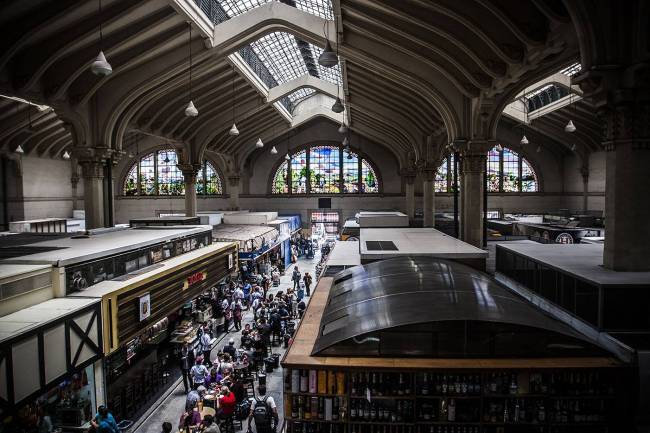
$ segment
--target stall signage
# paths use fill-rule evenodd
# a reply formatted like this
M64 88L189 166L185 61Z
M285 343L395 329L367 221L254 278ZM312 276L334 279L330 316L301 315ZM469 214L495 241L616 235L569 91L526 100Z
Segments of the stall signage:
M203 281L207 278L207 272L198 272L194 274L193 274L186 278L185 282L184 283L183 290L187 289L191 286L197 283L199 283Z
M142 321L150 317L151 313L150 293L147 293L139 298L139 320Z
M228 254L228 269L232 269L234 265L234 254Z
M556 237L555 242L561 244L572 244L574 243L574 239L572 235L568 233L561 233Z

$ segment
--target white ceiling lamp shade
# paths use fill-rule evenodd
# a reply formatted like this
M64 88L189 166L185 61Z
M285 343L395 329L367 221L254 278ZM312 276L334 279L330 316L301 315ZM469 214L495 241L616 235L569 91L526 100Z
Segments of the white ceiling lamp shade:
M235 123L234 122L228 133L231 136L237 136L239 135L239 131Z
M98 55L91 65L90 69L94 75L104 77L110 75L112 72L112 68L110 64L106 59L104 52L100 51Z
M345 109L340 98L338 97L337 97L335 102L331 108L334 113L342 113L344 110Z
M273 146L270 152L270 153L274 155L278 153L278 152L275 146Z
M257 142L255 144L256 148L258 148L259 149L264 147L264 144L262 140L260 139L262 138L258 138Z
M112 68L110 64L107 60L103 51L103 39L102 24L100 20L99 24L100 50L95 60L91 63L90 69L93 74L97 76L104 77L110 75L112 72ZM102 7L101 0L98 0L99 9L98 14L101 20L102 11Z
M228 132L229 136L235 137L239 135L239 131L236 125L235 118L236 93L235 88L235 78L236 76L235 67L233 63L232 68L232 72L233 76L232 83L232 93L233 97L232 110L233 123L232 126Z
M541 153L542 150L541 145L538 145L537 149L536 150L537 153Z
M348 132L348 128L343 122L338 129L338 132L341 134L346 134Z
M331 44L329 40L327 40L326 45L324 51L320 55L318 59L318 63L323 67L332 68L338 64L338 57L336 53L332 50Z
M576 128L572 121L573 120L569 120L567 124L564 129L566 133L572 133L576 131Z
M349 138L346 136L343 141L342 143L344 147L349 148Z
M573 143L570 148L571 151L574 152L576 151L576 145L577 144Z
M500 143L495 146L495 150L498 152L502 152L503 151L503 147Z
M527 138L525 134L524 134L520 142L521 145L525 145L529 144L529 140Z
M64 152L62 156L63 159L68 160L70 159L70 155L68 151L67 150L65 151Z
M188 42L189 48L189 102L187 106L184 111L186 117L196 117L199 113L197 108L196 108L192 99L192 46L191 48L192 42L192 27L190 23L188 23L189 29L189 44Z
M289 153L287 152L286 156L285 154L285 159L286 161L290 161L291 159L291 157Z
M15 150L15 153L22 154L24 154L24 150L21 145L18 145Z
M199 113L192 100L190 100L184 112L187 117L194 117L198 116Z

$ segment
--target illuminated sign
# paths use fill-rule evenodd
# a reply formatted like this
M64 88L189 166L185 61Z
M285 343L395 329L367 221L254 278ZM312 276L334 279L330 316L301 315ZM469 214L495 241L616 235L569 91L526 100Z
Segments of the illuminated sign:
M191 286L197 283L199 283L203 281L207 278L207 272L198 272L194 274L193 274L186 278L186 279L183 286L183 290L187 289Z

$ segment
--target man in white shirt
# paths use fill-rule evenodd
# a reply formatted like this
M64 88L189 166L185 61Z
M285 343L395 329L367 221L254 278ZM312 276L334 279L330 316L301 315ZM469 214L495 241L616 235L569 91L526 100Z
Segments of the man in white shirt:
M210 374L206 366L202 364L204 358L200 356L196 358L196 364L191 368L190 372L193 382L193 389L197 390L198 386L204 385L206 377Z
M204 330L203 334L202 334L200 339L201 349L202 350L206 366L209 367L213 365L210 358L211 354L212 346L212 339L209 333Z

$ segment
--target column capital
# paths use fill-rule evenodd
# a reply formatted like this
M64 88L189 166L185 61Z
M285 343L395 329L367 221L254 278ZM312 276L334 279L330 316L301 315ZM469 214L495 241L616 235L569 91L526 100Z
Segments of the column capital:
M414 183L415 179L417 176L417 171L414 169L402 169L400 173L405 179L406 183L410 185Z
M241 178L239 175L228 175L227 178L229 186L238 186Z
M429 166L427 167L423 167L420 171L420 172L422 176L425 181L434 181L436 176L437 170L437 168L434 168Z
M85 178L93 178L104 179L104 174L105 160L97 159L80 159L78 162L81 167L82 177Z
M178 169L182 172L184 179L187 182L196 183L196 180L198 173L202 167L202 164L182 163L177 164Z

